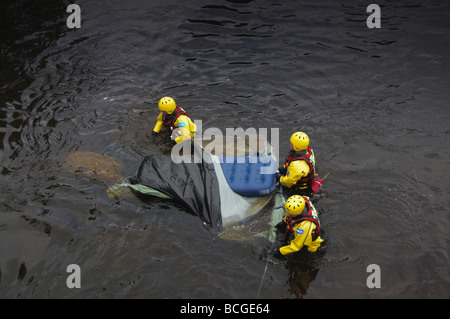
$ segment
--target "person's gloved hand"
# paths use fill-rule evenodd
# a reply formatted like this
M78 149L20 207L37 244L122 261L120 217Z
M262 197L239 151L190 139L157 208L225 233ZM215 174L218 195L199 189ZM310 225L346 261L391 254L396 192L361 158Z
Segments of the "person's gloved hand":
M156 141L156 137L158 134L158 133L154 131L153 130L152 135L151 143L155 143Z
M281 259L283 256L278 248L274 249L271 253L271 257L277 259Z
M280 222L276 225L274 227L276 230L278 234L278 232L285 233L287 229L287 224L283 221Z
M278 170L275 174L275 180L277 183L280 179L281 175L279 171Z
M282 176L286 175L287 171L287 168L283 166L281 167L280 167L278 171L281 176Z

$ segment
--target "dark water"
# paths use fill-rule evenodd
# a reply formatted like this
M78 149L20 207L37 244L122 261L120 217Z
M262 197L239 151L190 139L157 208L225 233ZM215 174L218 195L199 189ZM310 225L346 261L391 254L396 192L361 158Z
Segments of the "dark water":
M450 72L449 3L444 1L381 1L381 29L369 29L366 25L368 1L237 1L92 1L80 0L82 28L69 30L66 25L68 1L4 1L1 6L0 113L1 200L0 205L0 298L256 298L266 263L265 252L269 245L217 240L216 235L177 205L160 199L108 198L105 191L114 182L71 175L61 164L66 155L77 150L103 153L120 158L125 166L123 176L133 175L145 154L169 153L168 147L151 145L148 140L157 115L156 104L160 97L170 95L205 127L280 128L280 154L287 154L290 134L299 129L309 133L321 173L330 172L317 205L327 240L315 257L302 255L281 262L269 262L259 298L450 298L449 127L449 84ZM68 264L78 264L82 272L80 290L66 287ZM381 288L369 289L366 284L368 264L380 265Z

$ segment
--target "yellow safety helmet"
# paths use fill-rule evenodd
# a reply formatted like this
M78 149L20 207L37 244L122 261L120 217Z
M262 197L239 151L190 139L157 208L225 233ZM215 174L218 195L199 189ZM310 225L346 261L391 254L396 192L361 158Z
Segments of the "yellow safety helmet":
M299 151L307 149L309 145L310 141L308 135L303 132L296 132L291 136L290 141L292 144L295 151Z
M166 112L169 114L173 113L176 107L176 104L173 98L169 97L164 97L162 98L161 98L158 104L158 107L161 112L165 111Z
M305 201L303 197L299 195L294 195L290 197L289 197L287 201L286 200L285 209L286 213L290 215L291 216L297 216L301 214L305 206Z

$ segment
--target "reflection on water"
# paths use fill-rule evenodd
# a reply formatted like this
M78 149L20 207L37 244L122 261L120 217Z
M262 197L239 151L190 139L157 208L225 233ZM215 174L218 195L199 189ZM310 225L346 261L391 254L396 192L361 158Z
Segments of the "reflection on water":
M441 1L429 1L425 4L380 3L382 16L381 29L366 28L366 5L355 2L318 1L306 4L300 1L192 1L185 3L166 1L96 2L80 0L82 28L71 30L66 28L66 3L61 1L21 1L2 3L0 76L0 169L1 173L0 230L0 296L8 298L48 297L179 298L256 298L267 258L268 242L251 243L221 240L178 205L159 199L145 200L133 197L110 199L105 191L115 182L71 173L65 169L63 159L75 152L93 152L120 159L123 177L134 175L145 154L170 154L168 146L149 144L159 98L168 94L206 127L280 128L280 154L288 154L290 134L299 128L310 135L321 172L330 172L317 205L327 237L321 254L312 257L300 256L268 264L260 298L329 298L449 297L450 283L447 230L450 226L448 214L449 114L448 106L449 48L447 15L450 5ZM79 264L83 274L81 290L69 290L65 284L67 265ZM366 266L378 263L382 273L382 289L371 290L366 287Z

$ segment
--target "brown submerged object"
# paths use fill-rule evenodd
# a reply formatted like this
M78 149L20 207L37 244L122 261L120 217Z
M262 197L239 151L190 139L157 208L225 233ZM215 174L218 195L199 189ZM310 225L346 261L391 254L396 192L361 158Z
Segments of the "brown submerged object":
M75 151L68 156L63 162L64 166L75 174L75 175L112 181L119 181L121 178L121 173L123 169L123 163L117 158L103 154L87 151Z

